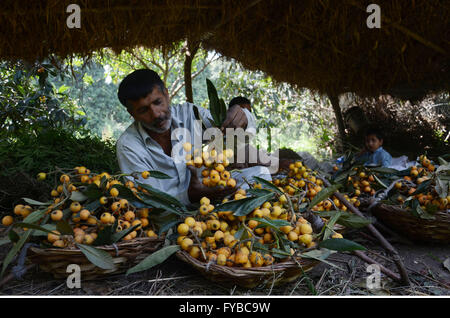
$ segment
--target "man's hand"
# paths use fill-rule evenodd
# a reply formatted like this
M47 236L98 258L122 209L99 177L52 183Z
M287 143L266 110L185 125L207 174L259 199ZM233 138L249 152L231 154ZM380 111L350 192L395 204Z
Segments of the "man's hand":
M221 129L223 132L225 128L241 128L245 129L247 128L248 120L246 115L242 108L238 105L234 105L228 109L226 118L225 119L222 125Z
M197 176L196 169L192 166L187 166L191 173L191 177L189 186L188 191L188 196L191 203L199 202L202 197L207 197L212 200L217 200L222 199L227 196L233 193L237 190L236 188L222 187L223 186L209 187L205 186Z

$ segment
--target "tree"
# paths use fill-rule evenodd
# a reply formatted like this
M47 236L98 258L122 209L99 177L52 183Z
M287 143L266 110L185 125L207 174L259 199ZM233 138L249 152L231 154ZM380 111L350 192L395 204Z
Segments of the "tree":
M134 70L145 68L151 69L157 72L168 89L170 98L175 100L181 102L186 100L186 95L181 92L186 83L184 73L186 57L191 64L192 81L200 74L214 61L218 59L218 54L210 55L197 44L190 45L185 41L177 44L172 49L164 48L156 50L150 50L139 47L127 51L123 51L117 55L110 50L106 49L102 51L102 57L98 56L98 60L104 65L111 65L110 75L116 83L120 79L121 79Z

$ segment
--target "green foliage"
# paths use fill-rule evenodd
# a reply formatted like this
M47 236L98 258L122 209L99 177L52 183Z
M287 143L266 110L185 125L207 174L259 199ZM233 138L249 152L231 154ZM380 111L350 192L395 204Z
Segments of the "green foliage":
M56 76L57 72L53 65L44 63L43 64L37 63L33 65L27 64L20 61L16 63L0 62L0 138L14 137L19 134L28 133L37 133L44 129L51 128L65 128L73 131L78 129L86 123L86 117L73 100L66 94L67 86L62 85L58 87L53 84L49 79L52 75Z
M66 130L59 128L42 130L34 134L22 133L15 136L17 137L7 139L0 143L0 165L5 168L0 171L0 175L10 175L16 172L26 172L34 176L38 173L44 171L50 171L54 170L56 166L60 168L70 169L76 166L85 166L94 171L101 171L116 172L120 170L116 161L115 147L115 143L110 140L102 141L99 137L91 136L78 136Z
M256 118L259 131L253 142L255 146L260 146L266 148L272 148L276 145L280 148L287 147L297 151L301 150L310 152L318 158L330 157L337 134L333 112L328 99L313 93L306 89L298 89L286 83L276 83L270 77L259 71L251 71L244 69L236 60L215 62L204 75L214 81L220 96L225 97L227 104L233 97L240 96L247 97L252 103L252 110ZM278 133L274 133L269 130L267 134L262 133L262 128L279 128ZM202 101L202 105L206 104Z

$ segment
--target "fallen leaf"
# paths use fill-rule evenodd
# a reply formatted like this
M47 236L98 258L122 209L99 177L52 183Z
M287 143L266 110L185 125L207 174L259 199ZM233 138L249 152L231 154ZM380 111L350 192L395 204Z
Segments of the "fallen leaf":
M443 265L446 269L450 271L450 258L447 258L443 263Z

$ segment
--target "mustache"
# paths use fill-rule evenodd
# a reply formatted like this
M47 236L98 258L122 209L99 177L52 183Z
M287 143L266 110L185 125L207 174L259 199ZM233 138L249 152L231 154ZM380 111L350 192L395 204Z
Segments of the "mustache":
M171 119L171 114L169 113L167 114L154 119L151 125L155 125L154 126L158 125L163 122L167 120Z

